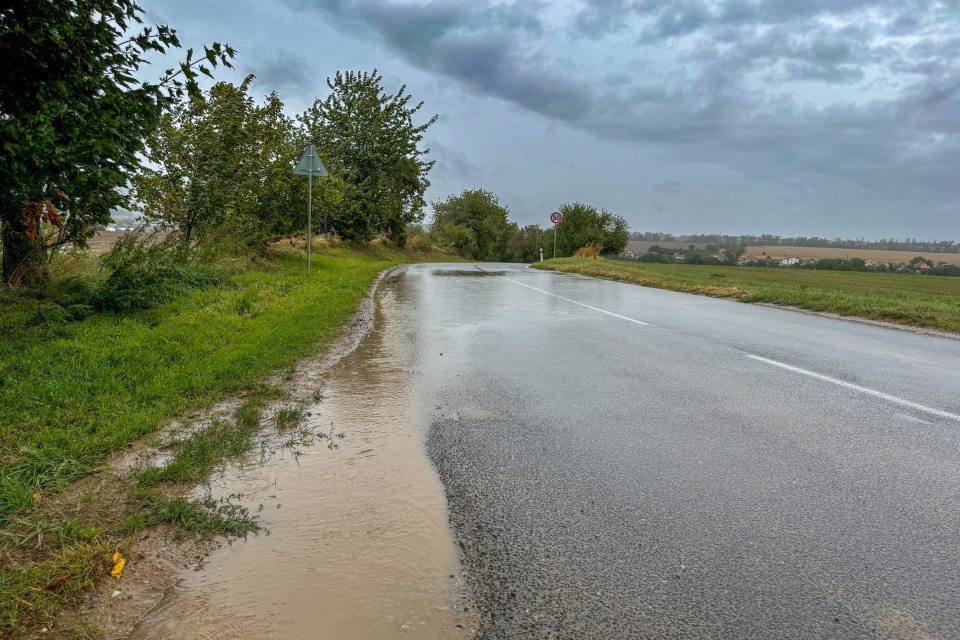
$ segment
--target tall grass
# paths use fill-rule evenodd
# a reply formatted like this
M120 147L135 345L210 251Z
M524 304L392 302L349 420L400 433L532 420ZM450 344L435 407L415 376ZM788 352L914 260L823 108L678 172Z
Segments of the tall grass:
M262 377L332 342L379 272L411 258L382 246L376 250L324 249L313 257L313 270L307 274L303 258L296 254L282 255L269 264L230 276L200 290L182 290L174 301L151 309L128 311L137 305L119 305L128 313L96 313L82 322L71 322L61 316L37 322L35 309L13 306L0 320L12 329L0 337L0 520L30 505L36 494L55 491L90 472L107 454L158 428L171 416L210 403L222 395L249 387ZM415 259L444 258L419 254Z

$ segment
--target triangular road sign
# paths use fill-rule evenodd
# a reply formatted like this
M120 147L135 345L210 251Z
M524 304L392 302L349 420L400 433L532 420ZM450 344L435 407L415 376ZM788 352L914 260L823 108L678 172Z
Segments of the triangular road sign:
M311 175L317 177L321 177L328 176L328 172L321 161L313 144L309 144L305 149L302 156L293 171L294 174L301 175Z

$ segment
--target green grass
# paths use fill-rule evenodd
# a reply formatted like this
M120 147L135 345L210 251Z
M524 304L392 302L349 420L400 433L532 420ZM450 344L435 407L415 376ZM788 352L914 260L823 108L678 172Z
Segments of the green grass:
M120 314L94 313L85 319L70 318L54 300L12 294L0 300L0 636L18 636L50 618L60 607L77 600L88 586L109 572L113 550L126 548L136 531L168 522L182 536L208 536L217 532L241 537L261 530L257 517L228 498L184 497L184 489L203 482L216 467L251 450L267 404L286 397L282 390L262 384L268 374L292 372L297 359L320 351L332 343L382 270L406 262L451 260L452 256L423 247L402 253L374 243L367 249L326 248L314 254L312 273L306 274L302 257L287 252L258 267L219 275L215 285L199 290L182 289L175 300L162 306ZM243 389L244 400L231 417L184 430L163 448L172 454L160 465L137 468L120 481L105 475L61 495L51 495L98 468L108 454L166 424L174 416L187 414ZM302 426L300 406L284 406L273 417L278 431L286 432L282 446L292 448L323 438L332 441L333 434L314 433ZM76 629L77 637L97 637L93 619ZM71 516L67 517L57 504L69 500Z
M727 297L750 303L763 302L797 307L814 311L826 312L960 332L960 278L857 272L800 270L796 269L663 264L563 258L533 264L535 268L575 273L664 289L720 297Z
M30 505L36 494L53 492L89 473L107 454L162 426L169 418L255 384L260 378L326 346L338 335L342 324L355 310L379 272L398 263L411 261L411 256L383 249L367 251L328 249L314 256L312 273L305 273L303 260L295 255L282 256L268 266L239 273L212 287L187 294L162 307L120 315L98 314L82 322L52 324L22 315L32 313L17 307L3 322L20 330L3 331L0 343L0 521Z

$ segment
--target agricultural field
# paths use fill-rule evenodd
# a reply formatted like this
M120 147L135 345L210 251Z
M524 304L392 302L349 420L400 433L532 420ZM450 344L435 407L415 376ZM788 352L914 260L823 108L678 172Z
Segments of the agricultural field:
M960 265L960 254L950 253L929 253L919 252L830 248L778 246L747 246L746 254L761 257L767 255L777 260L789 257L795 257L805 259L836 258L848 259L853 258L888 263L906 263L916 256L921 255L935 263L943 262Z
M921 255L936 263L941 262L960 265L960 254L952 253L931 253L904 251L866 250L822 247L802 247L770 245L766 246L750 246L746 248L746 255L755 255L759 257L769 256L777 260L789 257L795 257L804 259L839 258L847 259L852 258L888 263L906 263L916 256ZM646 252L651 246L656 245L666 249L688 249L691 243L675 242L630 241L625 250L635 252ZM699 250L704 250L707 244L699 243L694 246Z
M882 273L807 270L628 262L562 258L532 264L534 268L575 273L652 287L755 303L762 302L795 307L809 310L960 332L960 278Z

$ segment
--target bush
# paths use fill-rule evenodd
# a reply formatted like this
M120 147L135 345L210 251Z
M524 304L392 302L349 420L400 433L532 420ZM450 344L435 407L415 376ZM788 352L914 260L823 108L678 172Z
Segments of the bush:
M143 235L129 234L119 239L111 252L105 256L103 266L112 272L88 300L87 305L96 310L119 312L152 307L163 303L191 290L210 285L217 280L217 270L211 265L195 264L186 248L176 245L172 236L158 242L156 234Z
M602 247L599 243L593 242L574 251L574 257L579 258L595 259L598 257L602 256Z

